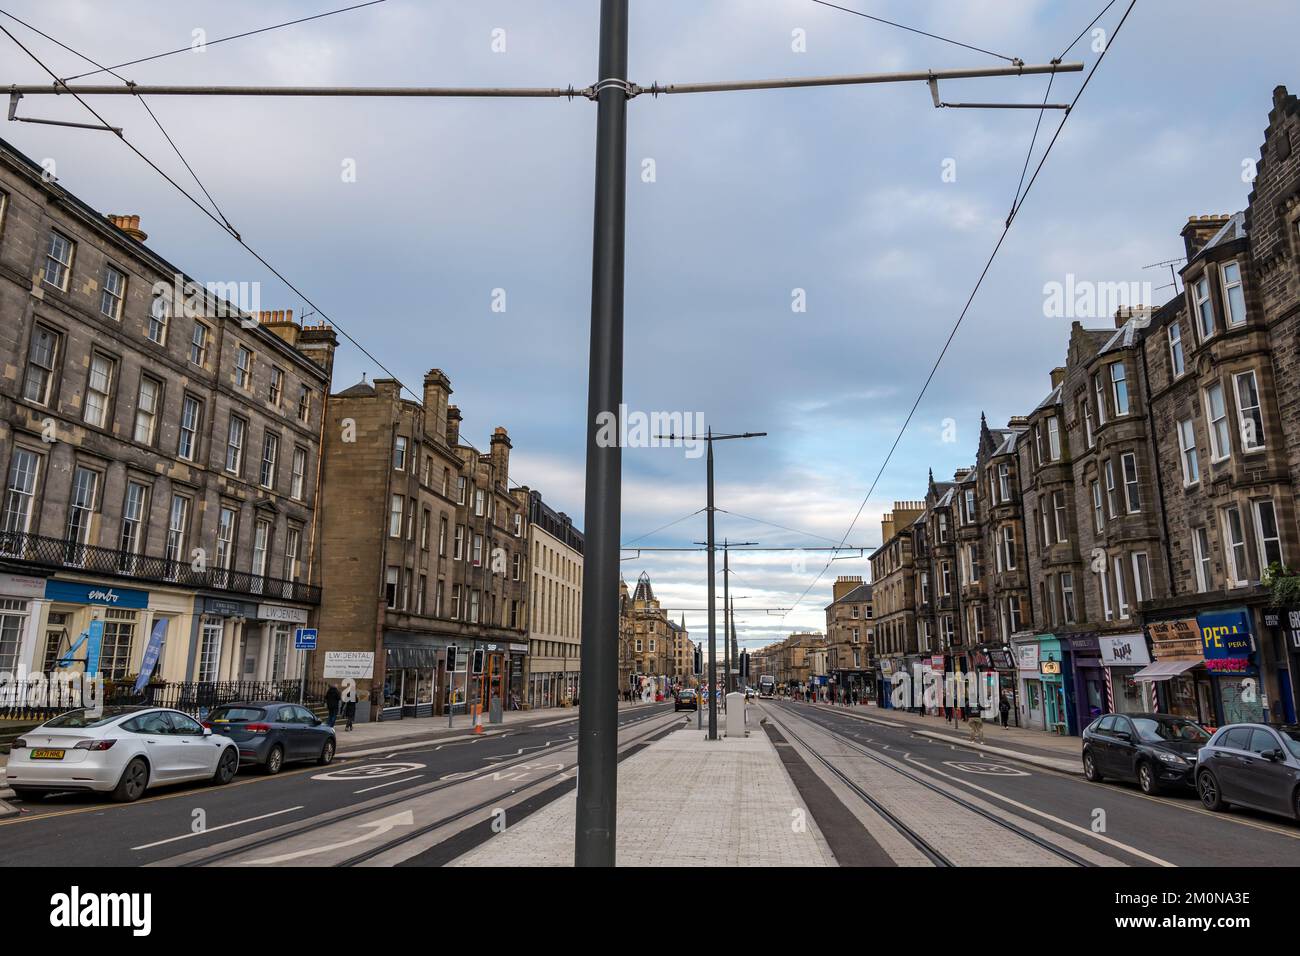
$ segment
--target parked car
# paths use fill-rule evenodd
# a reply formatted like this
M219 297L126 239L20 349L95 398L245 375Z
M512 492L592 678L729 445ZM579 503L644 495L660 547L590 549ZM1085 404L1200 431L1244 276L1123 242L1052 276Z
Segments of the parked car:
M1239 723L1220 728L1200 753L1196 773L1196 786L1203 805L1209 810L1218 811L1232 805L1288 816L1300 821L1300 725L1278 725Z
M685 710L697 710L699 705L698 697L695 690L691 688L683 688L676 693L674 700L674 711Z
M257 701L225 704L213 709L204 723L236 742L241 763L260 767L268 774L278 774L286 762L313 761L322 765L331 764L336 752L336 731L300 704L282 701Z
M234 741L205 727L185 713L161 707L106 707L98 714L81 708L55 717L15 740L3 777L19 798L29 800L48 792L85 791L108 793L119 802L133 802L154 786L206 779L218 784L227 784L238 772L239 754Z
M1210 733L1194 721L1166 714L1147 713L1143 714L1107 714L1096 719L1084 729L1082 758L1085 778L1096 783L1109 778L1136 781L1144 794L1153 795L1170 786L1194 786L1198 752L1210 738Z

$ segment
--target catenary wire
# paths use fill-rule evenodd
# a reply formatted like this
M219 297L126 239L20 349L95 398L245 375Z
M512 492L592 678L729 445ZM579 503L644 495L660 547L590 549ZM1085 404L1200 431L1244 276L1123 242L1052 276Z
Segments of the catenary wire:
M851 14L902 30L924 36L1013 63L1019 62L1018 58L1001 54L975 46L947 37L935 34L913 27L892 21L857 10L831 3L826 0L812 0L814 3Z

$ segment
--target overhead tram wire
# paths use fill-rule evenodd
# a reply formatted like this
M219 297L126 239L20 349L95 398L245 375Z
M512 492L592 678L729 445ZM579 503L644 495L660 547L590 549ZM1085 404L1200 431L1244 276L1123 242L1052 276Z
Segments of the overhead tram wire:
M639 536L622 545L623 548L629 549L632 544L645 538L649 537L690 518L700 514L708 509L702 508L676 519L660 527Z
M68 93L106 128L112 130L126 146L219 227L236 241L249 254L317 313L362 354L394 381L418 402L423 402L423 397L404 384L401 379L271 263L259 253L230 225L222 220L226 219L219 211L215 214L131 142L121 131L116 129L79 94L65 87ZM11 40L49 75L57 88L63 83L44 61L0 23L0 31ZM470 442L462 440L467 447L480 456L485 454ZM46 38L75 53L59 41L42 33ZM507 476L508 480L518 488L526 487ZM15 16L4 14L19 22Z
M229 36L219 38L204 43L205 48L229 41L272 31L285 27L315 20L385 2L387 0L368 0L353 5ZM100 69L63 78L64 83L94 75L100 72L111 72L116 69L152 61L192 50L193 46L188 46L105 67L95 64Z
M716 511L761 524L769 526L773 528L783 530L813 538L829 541L836 541L833 537L822 535L793 528L768 521L753 516L747 515L721 508L715 508Z
M1020 209L1036 181L1062 130L1123 26L1138 0L1130 0L1129 4L1107 43L1085 78L1038 163L1018 202L1013 206L1000 235L971 292L917 396L905 420L887 453L852 521L841 540L841 545L852 532L916 412L972 303L1000 250ZM800 596L792 609L797 608L821 579L831 564L829 559L811 583Z
M208 200L228 231L237 236L237 231L163 125L154 113L143 96L136 97ZM110 67L104 67L94 59L62 42L31 24L4 10L0 10L0 14L18 23L70 53L119 79L128 87L133 87L133 83Z
M1004 55L950 38L876 16L861 11L831 3L826 0L811 0L815 3L885 25L930 38L959 47L1013 63L1023 62L1018 58Z

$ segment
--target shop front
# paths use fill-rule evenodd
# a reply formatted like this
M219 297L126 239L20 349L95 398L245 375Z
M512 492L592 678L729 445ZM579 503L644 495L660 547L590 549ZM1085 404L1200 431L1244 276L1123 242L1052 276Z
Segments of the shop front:
M1274 659L1278 661L1279 701L1282 720L1287 723L1296 723L1300 708L1300 609L1271 609L1264 612L1265 627L1270 629L1275 639L1275 650Z
M440 700L440 689L446 677L446 648L452 641L429 634L397 631L384 631L384 666L380 720L427 717L443 712ZM463 646L458 652L458 671L463 671L470 656Z
M1022 685L1021 704L1024 726L1064 735L1077 733L1077 722L1067 702L1067 688L1073 698L1072 688L1067 685L1069 671L1066 659L1066 652L1061 643L1053 634L1013 635L1013 646Z
M1152 662L1145 635L1141 633L1120 635L1109 635L1097 637L1105 685L1106 707L1109 712L1131 714L1147 712L1148 708L1143 691L1144 685L1135 679L1135 675Z
M46 581L44 597L47 606L44 645L38 652L41 656L40 668L47 673L55 670L57 661L69 662L65 666L75 670L100 674L107 681L118 681L135 675L143 652L144 638L149 632L153 615L150 609L151 592L119 587L105 583L88 583L50 578Z
M1042 683L1040 675L1040 649L1037 641L1032 635L1013 641L1013 653L1016 661L1019 684L1019 723L1028 728L1042 730L1046 729L1045 712Z
M893 677L897 663L896 659L891 657L880 657L878 661L878 667L876 678L878 687L876 698L879 707L892 710L895 704L893 690Z
M1196 617L1201 633L1204 662L1213 690L1218 725L1243 722L1266 722L1270 720L1267 697L1261 675L1252 625L1252 615L1245 607L1204 613Z
M1021 726L1019 674L1016 657L1011 647L1007 645L982 648L976 659L977 663L984 659L995 678L996 697L993 702L995 713L1001 700L1005 699L1010 706L1009 721L1014 726Z
M11 675L10 680L16 683L21 673L46 672L43 659L38 657L40 623L47 579L38 577L0 572L0 673Z
M1068 656L1068 670L1071 680L1070 697L1073 701L1073 712L1072 733L1078 733L1095 719L1108 711L1106 677L1098 636L1094 634L1073 634L1061 639L1063 649Z
M1146 628L1150 642L1152 663L1134 675L1134 680L1144 685L1147 709L1190 719L1207 726L1215 726L1217 722L1213 686L1204 662L1200 627L1195 617L1150 622Z

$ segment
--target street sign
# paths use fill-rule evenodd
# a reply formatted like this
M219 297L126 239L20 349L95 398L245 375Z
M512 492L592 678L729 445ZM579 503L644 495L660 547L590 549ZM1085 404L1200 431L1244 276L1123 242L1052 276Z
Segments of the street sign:
M300 627L295 629L295 649L300 650L315 650L317 645L318 629L314 628L304 628Z

